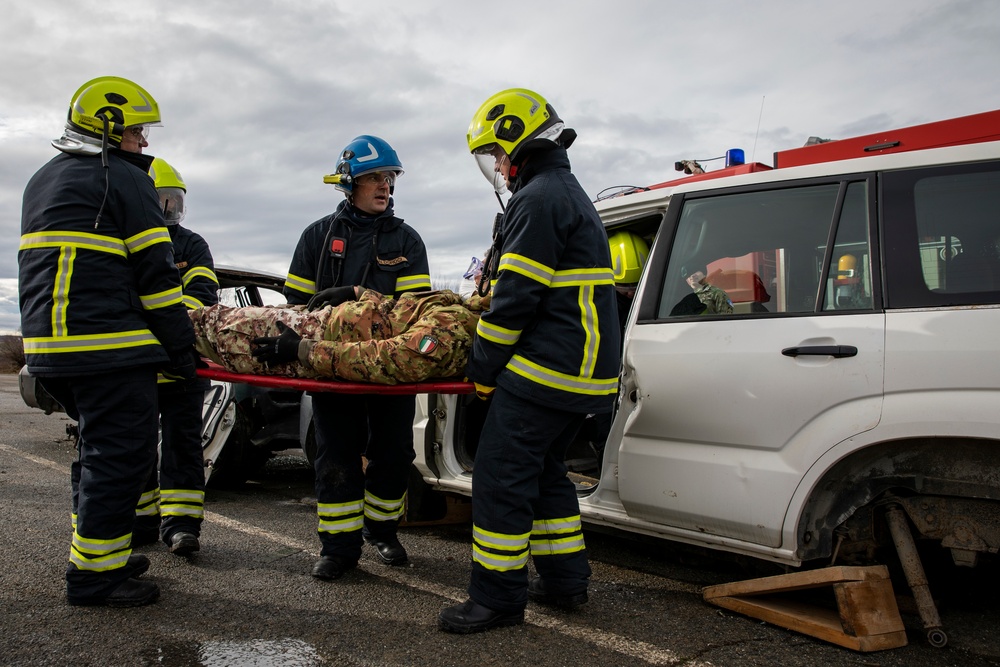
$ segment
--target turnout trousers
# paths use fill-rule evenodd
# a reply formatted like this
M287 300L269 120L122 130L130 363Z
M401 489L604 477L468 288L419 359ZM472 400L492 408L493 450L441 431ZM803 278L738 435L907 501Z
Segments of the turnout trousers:
M413 423L415 411L415 396L351 395L315 392L312 396L314 434L316 439L315 486L317 496L318 534L322 545L321 554L349 563L359 561L363 539L363 530L375 538L394 536L403 512L410 467L415 457L413 442ZM368 464L363 468L362 455Z
M142 489L155 465L157 441L157 407L156 370L151 365L88 376L40 378L42 385L79 425L76 516L66 576L68 598L80 601L104 598L128 578L128 570L123 569L131 552L131 541L136 508Z
M591 572L585 549L578 501L574 485L568 478L564 458L586 415L545 407L498 387L486 417L474 463L473 486L473 560L469 594L472 600L495 611L508 612L524 609L527 602L527 560L530 553L538 574L544 579L547 591L555 595L573 595L586 591Z
M158 386L161 438L159 474L154 470L148 481L137 511L137 519L141 521L144 513L149 513L151 505L147 501L152 501L152 514L160 523L160 534L167 545L176 532L186 532L199 537L204 514L205 472L201 439L202 431L202 417L205 392L211 385L208 381L199 379L194 381L161 382Z

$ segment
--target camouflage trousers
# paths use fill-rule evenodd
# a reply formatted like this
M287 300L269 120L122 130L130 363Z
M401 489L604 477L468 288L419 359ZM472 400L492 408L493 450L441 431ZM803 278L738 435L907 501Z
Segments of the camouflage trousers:
M219 305L189 311L197 338L196 347L202 355L236 373L309 378L327 378L384 384L404 383L458 376L464 373L480 313L489 301L476 297L466 300L449 290L406 293L398 299L388 298L372 290L365 290L358 299L335 307L330 306L310 312L303 306L230 307ZM251 355L253 340L259 337L279 336L278 321L312 342L307 364L296 362L266 366Z

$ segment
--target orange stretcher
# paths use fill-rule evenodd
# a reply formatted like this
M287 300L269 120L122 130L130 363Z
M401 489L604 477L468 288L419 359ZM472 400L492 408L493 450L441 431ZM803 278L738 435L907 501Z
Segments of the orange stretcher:
M474 383L457 380L443 380L391 385L322 379L312 379L233 373L218 365L210 362L208 368L200 368L196 371L199 377L226 382L247 384L278 389L355 394L410 395L429 393L446 394L471 394L475 392Z

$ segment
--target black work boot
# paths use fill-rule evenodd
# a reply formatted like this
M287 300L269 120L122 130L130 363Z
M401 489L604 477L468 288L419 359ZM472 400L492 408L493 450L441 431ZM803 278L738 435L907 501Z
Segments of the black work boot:
M140 554L133 554L128 557L125 567L125 570L129 572L129 578L139 578L150 568L150 562L147 556Z
M575 594L562 594L552 593L548 591L543 577L535 577L528 581L528 598L534 602L556 607L566 610L572 610L577 608L588 602L588 594L586 590Z
M470 634L501 627L519 625L524 622L524 610L509 612L501 612L492 610L470 599L463 603L449 607L441 611L439 615L439 628L443 631L460 634Z
M174 554L180 556L190 556L195 552L200 550L200 544L198 539L194 534L186 532L178 532L169 537L169 551Z
M106 596L78 597L67 595L67 601L72 606L98 606L121 607L134 607L147 605L156 601L159 597L159 588L155 583L130 578L121 583L116 589Z
M335 580L341 577L348 571L355 568L358 562L354 561L345 561L336 557L326 556L322 556L314 565L311 571L311 575L316 578L327 581Z
M389 536L380 537L376 537L370 534L367 530L363 530L363 535L365 542L374 547L380 561L387 565L395 566L405 565L408 561L408 557L405 549L394 534Z

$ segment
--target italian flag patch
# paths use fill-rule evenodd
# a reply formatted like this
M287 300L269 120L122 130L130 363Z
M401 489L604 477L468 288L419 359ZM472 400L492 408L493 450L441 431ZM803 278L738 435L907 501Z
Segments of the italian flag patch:
M438 341L430 336L424 336L421 340L418 346L419 352L426 355L432 353L438 346Z

